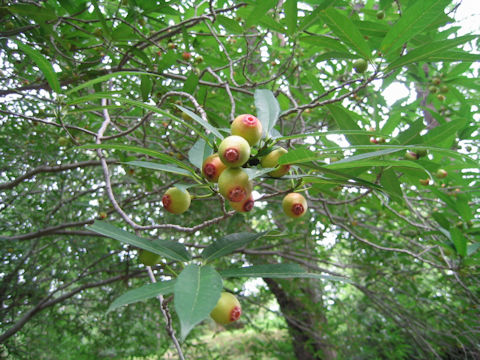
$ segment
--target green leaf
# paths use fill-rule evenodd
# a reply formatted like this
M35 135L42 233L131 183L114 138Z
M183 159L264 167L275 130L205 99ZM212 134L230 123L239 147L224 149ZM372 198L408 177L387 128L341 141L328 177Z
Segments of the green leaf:
M140 101L130 99L116 96L112 95L112 93L97 93L95 94L91 94L84 97L78 98L71 100L66 104L71 105L76 104L97 99L101 99L103 98L138 107L157 113L172 119L180 123L193 131L203 138L208 142L208 137L201 131L197 129L192 125L185 121L173 115L166 111L160 109L154 105L147 104ZM222 138L223 140L223 135L219 134ZM208 124L203 126L210 125Z
M464 36L456 38L433 42L426 44L409 51L407 54L397 59L391 63L385 71L389 71L407 64L414 63L418 62L422 60L431 61L432 56L444 54L446 50L453 48L464 43L472 40L476 38L476 36L470 36Z
M172 241L162 240L158 239L152 240L139 237L105 222L96 220L93 224L86 229L95 232L122 242L154 253L176 261L187 261L191 259L190 255L182 244Z
M381 46L381 51L386 55L398 49L404 44L415 36L419 34L439 17L444 14L444 9L450 2L450 0L424 0L420 1L409 2L413 4L403 12L402 16L390 29L383 40Z
M91 86L98 83L103 82L112 78L123 76L150 76L157 77L160 75L146 72L132 71L118 71L120 72L115 72L104 75L88 81L77 86L65 92L68 95L72 93Z
M218 23L224 27L227 30L231 32L239 34L243 32L243 28L238 24L238 22L233 19L226 17L222 15L217 15L216 18Z
M398 176L393 169L387 169L385 170L384 170L380 179L380 183L385 189L388 193L393 195L393 199L397 201L401 199L403 195L403 192L402 192L400 183L398 179Z
M176 280L174 287L174 302L175 310L179 318L181 327L181 338L184 340L193 327L208 317L210 313L216 305L221 293L222 287L222 279L212 266L205 266L201 267L194 264L190 264L180 273Z
M371 56L371 51L368 44L358 29L348 17L344 15L339 11L332 7L330 7L323 11L320 16L337 37L352 49L360 56L368 60Z
M270 172L275 170L275 168L263 168L259 169L253 168L246 168L244 169L243 169L247 174L250 180L252 180L256 178L264 175Z
M108 313L122 306L131 304L139 301L143 301L160 295L167 295L173 293L174 289L175 280L169 280L145 285L135 289L128 291L119 297L115 299L109 307L107 311Z
M253 25L257 23L270 9L274 8L277 2L276 0L264 0L256 2L255 1L255 6L253 6L251 11L245 20L245 28L249 28Z
M199 76L193 71L192 71L184 82L183 91L187 93L192 94L194 93L199 81Z
M360 129L356 122L352 117L348 111L340 106L331 104L326 106L331 113L335 121L340 129L351 130L360 130ZM369 143L369 138L365 136L353 135L345 135L350 144L354 145L367 144Z
M280 112L280 108L279 104L272 91L264 89L257 89L254 94L255 104L257 111L257 116L261 123L262 123L262 127L264 136L268 134L269 136L272 129L275 125L278 119Z
M20 41L15 39L10 39L17 44L18 48L28 56L35 64L38 67L45 77L52 90L57 93L61 93L61 88L56 74L52 66L39 51L29 46L24 44Z
M450 227L450 233L451 239L455 246L457 253L463 257L467 255L467 240L464 236L461 230L456 227L452 227L451 229Z
M141 87L140 85L141 91L142 99L144 102L148 101L153 85L152 79L148 76L144 75L141 75Z
M345 163L354 162L358 161L382 156L401 151L401 149L385 149L383 150L375 151L352 156L342 159L330 165L337 165Z
M349 54L349 50L337 40L333 38L321 35L316 36L304 36L299 38L300 41L308 44L336 51L346 53L344 54Z
M297 0L287 0L284 5L285 17L285 18L287 25L288 33L289 35L293 35L296 31L298 14L297 4Z
M189 171L172 165L164 164L159 164L151 162L143 161L132 161L124 163L131 166L136 166L155 170L168 172L178 174L180 175L192 177L192 173Z
M87 144L85 145L79 146L76 148L83 149L107 149L127 151L137 153L143 154L158 158L169 163L175 164L182 168L187 170L192 173L195 173L195 170L178 160L174 158L157 151L150 149L133 146L116 144L100 144L102 145L94 144Z
M338 281L349 282L348 278L342 278L344 277L319 274L306 272L299 264L265 264L263 265L255 265L246 267L226 269L220 272L221 276L225 278L236 277L252 277L275 278L311 278Z
M202 169L203 161L209 156L213 153L213 149L209 146L207 144L204 139L199 139L192 147L189 151L188 154L189 159L190 163L197 167L197 168Z
M191 118L196 122L206 129L208 131L215 135L218 138L222 140L224 139L224 136L219 132L217 128L207 122L206 122L199 116L190 110L186 108L179 105L175 105L177 107L184 112Z
M442 54L432 55L429 60L431 62L455 62L459 61L464 62L476 62L480 61L480 54L469 53L459 50L453 50L449 51L446 51Z
M230 234L214 242L202 251L201 257L207 261L211 261L218 258L231 253L240 248L245 246L259 238L265 235L268 232L254 233L243 232L239 233Z

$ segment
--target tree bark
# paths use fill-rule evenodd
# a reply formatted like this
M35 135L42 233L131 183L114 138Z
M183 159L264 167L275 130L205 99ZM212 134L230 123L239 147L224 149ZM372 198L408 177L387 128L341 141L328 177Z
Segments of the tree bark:
M264 278L264 280L276 298L282 312L286 320L293 344L295 355L298 360L331 360L336 359L336 352L332 345L330 345L324 335L324 329L327 324L327 320L324 314L323 302L321 296L321 289L318 280L304 279L297 279L293 281L276 280Z

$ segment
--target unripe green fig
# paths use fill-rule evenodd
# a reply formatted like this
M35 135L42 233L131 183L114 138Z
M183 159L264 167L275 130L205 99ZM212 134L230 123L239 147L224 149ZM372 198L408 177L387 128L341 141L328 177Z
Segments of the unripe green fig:
M252 146L258 143L262 136L262 125L260 121L254 116L249 114L243 114L238 116L237 116L231 125L231 134L240 136L244 138L248 142L250 146Z
M446 85L442 85L440 88L440 92L443 93L447 93L449 90L447 86Z
M226 292L222 292L217 304L210 314L211 317L218 323L224 325L231 323L239 319L242 313L241 306L237 298L233 294Z
M154 266L154 265L159 263L161 259L161 255L156 254L146 250L142 249L139 253L139 261L143 264L147 266Z
M376 14L377 19L381 20L384 19L385 15L385 12L383 11L378 11Z
M443 179L443 178L447 177L448 174L446 170L442 169L438 169L436 173L437 178Z
M59 137L58 140L58 145L63 146L67 146L69 143L70 142L68 138L64 137Z
M428 152L427 150L423 149L416 149L415 152L418 158L427 156Z
M432 79L432 83L436 85L439 85L441 83L441 79L439 77L435 77Z
M366 60L364 59L358 59L353 62L353 66L355 69L357 73L361 73L365 72L368 66L368 64Z
M229 203L232 208L238 212L248 212L252 210L254 206L254 200L252 195L251 195L244 200L240 202L233 202L229 201Z
M428 89L430 93L437 93L439 89L438 88L438 87L431 85Z
M438 100L443 102L443 100L444 102L446 98L445 95L441 94L437 94L437 96L436 96Z
M181 214L188 210L190 206L191 200L190 195L187 190L182 190L175 187L170 187L165 193L162 198L162 202L165 209L169 212L175 214Z
M212 182L217 182L220 175L227 167L220 159L218 153L214 153L206 158L203 163L202 168L202 175L207 179Z
M407 151L405 155L405 158L409 160L418 160L419 157L418 154L412 151Z
M248 142L242 137L237 135L233 135L225 138L220 144L218 149L218 153L221 160L226 166L231 167L239 167L245 164L248 160L250 156L250 146Z
M288 193L284 198L282 202L282 206L285 214L292 218L297 218L303 216L308 208L307 202L305 198L301 194L297 193Z
M276 168L278 165L278 160L282 155L287 153L286 149L280 147L275 149L265 156L261 158L261 166L264 168ZM285 164L284 165L280 165L277 169L268 173L270 176L278 178L283 176L288 173L291 165Z
M218 180L219 191L225 198L231 202L241 202L245 200L251 193L253 187L248 177L248 174L240 168L226 168L221 174Z

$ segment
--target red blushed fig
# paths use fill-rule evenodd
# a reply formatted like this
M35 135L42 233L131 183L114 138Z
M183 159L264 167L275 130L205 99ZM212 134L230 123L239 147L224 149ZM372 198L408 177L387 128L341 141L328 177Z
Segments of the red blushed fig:
M248 174L240 168L226 168L221 174L218 180L219 191L225 198L231 202L241 202L250 196L251 192L253 188L252 183L249 181Z
M229 202L230 206L236 211L239 212L248 212L252 210L254 206L254 200L252 195L251 195L243 201L241 202Z
M436 173L437 178L443 179L443 178L447 177L448 174L446 170L442 169L438 169Z
M139 261L143 264L147 266L154 266L154 265L159 263L161 259L161 255L156 254L146 250L141 249L139 255Z
M211 317L218 323L224 325L231 323L239 319L242 313L241 306L237 298L233 294L226 292L222 292L217 304L210 314Z
M190 194L186 191L181 190L175 187L173 187L168 189L165 193L162 198L162 202L165 209L169 212L175 214L181 214L185 212L189 208L191 201Z
M206 158L203 163L202 168L202 175L207 179L212 182L217 182L220 175L227 167L220 159L217 153L214 153Z
M307 202L305 198L301 194L297 193L288 193L284 198L282 202L282 206L284 211L286 215L292 218L297 218L303 216L308 208Z
M187 61L191 59L192 56L191 53L187 52L183 52L182 57L183 59Z
M287 150L283 148L276 148L268 154L261 159L261 166L264 168L274 168L279 167L277 169L268 173L270 176L274 177L279 178L283 176L288 173L290 169L290 165L286 164L278 166L278 160L282 155L287 153Z
M250 146L248 142L242 137L237 135L233 135L225 138L220 144L218 149L218 153L221 160L226 166L235 168L244 165L248 160L250 156Z
M405 158L409 160L418 160L419 157L417 153L411 151L407 151L405 155Z
M237 116L231 125L231 134L240 136L244 138L248 142L250 146L257 144L260 140L262 136L262 127L261 123L255 116L248 114L243 114L238 116Z

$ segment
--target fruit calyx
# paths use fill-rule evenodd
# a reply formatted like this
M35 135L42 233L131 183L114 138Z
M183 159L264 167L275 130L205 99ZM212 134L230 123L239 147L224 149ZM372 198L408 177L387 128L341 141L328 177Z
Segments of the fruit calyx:
M224 155L225 159L229 162L235 162L239 160L240 156L239 151L235 148L229 148L224 151Z

